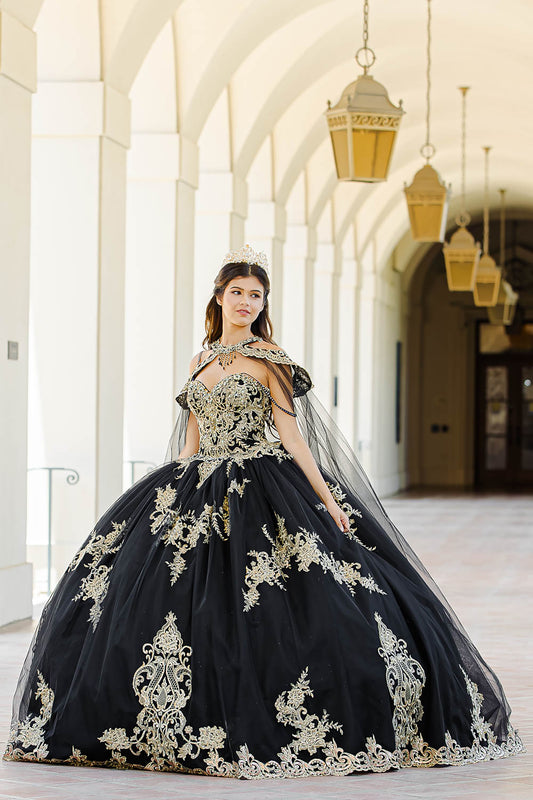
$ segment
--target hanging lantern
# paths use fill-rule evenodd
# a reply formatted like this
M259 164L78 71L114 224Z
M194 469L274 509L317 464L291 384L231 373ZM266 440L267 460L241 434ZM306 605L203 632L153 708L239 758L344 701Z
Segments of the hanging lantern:
M429 163L436 151L430 140L430 76L431 60L430 56L431 40L431 0L427 0L428 10L427 35L426 107L426 141L420 151L422 156L426 159L426 164L416 173L410 186L405 185L404 190L408 208L412 236L415 241L443 241L445 232L450 189L442 181L438 173Z
M456 218L458 229L452 236L449 244L445 242L443 246L443 253L445 262L448 287L451 291L473 291L481 250L480 246L466 228L471 219L465 208L466 121L466 94L469 87L459 87L462 94L462 176L461 211Z
M489 254L489 189L488 166L490 147L484 147L485 155L485 187L484 210L484 231L483 254L479 262L474 285L473 293L475 305L489 307L495 306L497 301L501 279L501 271L496 265L495 261Z
M518 294L514 292L508 281L504 279L501 282L496 305L487 309L490 323L497 325L510 325L513 320L518 298Z
M465 226L458 223L460 228L452 235L449 244L445 243L443 248L448 287L452 291L472 291L480 257L480 246Z
M502 276L496 304L492 307L488 307L488 314L490 323L496 325L511 325L514 318L517 305L518 295L512 288L509 282L504 279L505 271L505 189L500 189L501 202L500 211L500 260Z
M404 190L407 202L412 236L415 241L443 241L446 227L449 192L436 170L428 163L416 173L410 186L405 186Z
M501 279L501 272L494 260L489 254L482 256L479 261L473 292L475 305L483 307L492 307L496 305Z
M357 63L363 70L363 74L345 88L338 103L334 107L328 100L328 109L325 113L330 133L338 180L372 182L386 181L397 132L403 114L402 101L397 107L390 101L385 87L367 74L369 68L375 63L375 54L368 46L368 0L364 1L363 46L357 52L355 58Z

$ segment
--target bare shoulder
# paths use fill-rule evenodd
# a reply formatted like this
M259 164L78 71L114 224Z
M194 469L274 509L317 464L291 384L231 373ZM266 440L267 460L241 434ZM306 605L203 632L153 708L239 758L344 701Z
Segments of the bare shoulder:
M281 350L281 347L275 343L271 343L264 340L257 342L253 342L250 346L257 349L276 350Z
M199 362L199 358L200 360L200 364L202 360L203 362L204 354L208 351L202 350L200 351L194 355L190 362L189 367L189 374L191 374L196 367Z

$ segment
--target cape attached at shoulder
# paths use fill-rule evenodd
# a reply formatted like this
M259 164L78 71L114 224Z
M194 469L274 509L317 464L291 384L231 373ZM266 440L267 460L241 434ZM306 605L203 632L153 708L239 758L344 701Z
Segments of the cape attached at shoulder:
M290 389L293 398L300 397L307 393L313 386L311 378L306 369L291 359L282 348L274 349L244 345L238 350L243 356L264 360L274 367L271 371L287 385L290 381ZM216 346L204 351L208 354L194 369L175 399L182 408L188 409L187 398L188 387L200 371L218 356ZM275 365L285 365L290 367L290 377L289 382L283 380L283 374L281 369L276 370Z

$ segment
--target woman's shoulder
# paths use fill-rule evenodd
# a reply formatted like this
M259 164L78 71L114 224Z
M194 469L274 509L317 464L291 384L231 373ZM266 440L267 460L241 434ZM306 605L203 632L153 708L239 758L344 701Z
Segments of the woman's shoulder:
M284 352L282 348L278 344L261 339L260 341L254 342L249 345L251 348L258 349L262 349L280 351Z
M206 349L202 349L193 356L190 362L189 367L189 374L192 374L193 370L205 359L205 354L210 351Z

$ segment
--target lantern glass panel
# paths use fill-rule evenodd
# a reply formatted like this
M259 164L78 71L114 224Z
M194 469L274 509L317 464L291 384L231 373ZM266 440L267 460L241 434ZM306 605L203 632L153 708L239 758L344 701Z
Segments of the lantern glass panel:
M473 258L471 254L463 257L459 255L454 255L447 258L447 264L449 276L449 289L456 291L468 291L473 289L475 275L475 271L477 267L477 263Z
M354 174L358 180L378 181L386 179L396 131L377 131L361 129L354 129L352 133L354 168Z
M409 206L410 223L414 239L418 241L439 241L443 238L442 227L442 221L444 208L441 203L433 205L417 203Z
M348 140L347 131L343 129L341 130L331 131L331 138L335 161L337 176L340 179L345 179L350 177L349 169Z
M485 283L481 283L477 280L474 287L474 292L475 304L481 306L490 306L494 305L497 299L496 282Z

